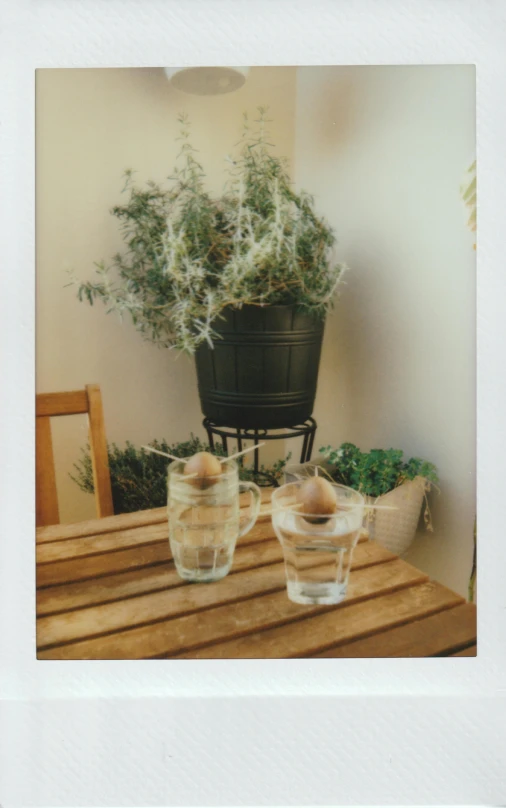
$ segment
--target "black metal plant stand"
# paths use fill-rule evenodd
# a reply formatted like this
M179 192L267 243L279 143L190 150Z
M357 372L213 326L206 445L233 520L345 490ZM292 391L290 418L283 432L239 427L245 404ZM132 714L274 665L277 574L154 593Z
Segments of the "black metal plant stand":
M252 441L255 446L264 441L281 440L303 437L300 462L304 463L309 461L312 453L317 423L311 416L303 424L274 430L260 428L243 429L216 425L211 419L206 417L203 421L203 425L206 430L211 450L215 449L215 437L221 438L224 455L228 455L228 439L237 441L237 450L242 451L244 441ZM253 461L253 470L259 485L279 487L277 481L267 473L260 471L259 466L259 451L255 451Z

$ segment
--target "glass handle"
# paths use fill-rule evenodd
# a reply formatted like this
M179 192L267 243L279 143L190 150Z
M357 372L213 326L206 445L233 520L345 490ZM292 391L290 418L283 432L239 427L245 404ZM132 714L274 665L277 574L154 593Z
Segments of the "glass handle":
M254 525L258 516L261 502L261 493L259 488L255 483L251 482L241 481L239 484L239 492L242 493L248 491L251 497L249 509L250 509L251 515L240 518L240 528L239 537L241 537L247 533Z

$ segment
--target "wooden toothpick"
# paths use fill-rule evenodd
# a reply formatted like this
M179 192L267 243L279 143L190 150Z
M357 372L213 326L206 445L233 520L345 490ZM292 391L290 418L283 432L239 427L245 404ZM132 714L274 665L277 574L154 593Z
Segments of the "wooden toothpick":
M353 509L362 507L366 510L374 509L375 510L400 510L397 506L371 505L365 504L363 506L359 504L344 504L340 507L338 504L338 510L345 511Z
M189 458L185 458L177 457L168 453L162 452L151 447L147 446L140 447L148 451L162 456L172 460L181 461L185 461Z
M340 513L346 512L353 509L362 507L365 509L397 510L400 509L396 506L369 505L349 504L347 505L337 506L336 511L331 514L324 514L330 518L330 517L338 515ZM301 507L301 503L295 504L286 504L278 508L267 511L261 511L259 515L270 515L282 511L295 509Z
M270 516L282 512L289 510L296 509L302 507L302 503L298 503L298 504L282 506L274 509L264 511L260 511L259 516Z
M221 464L229 460L234 459L247 453L256 450L265 445L264 441L263 443L257 444L242 451L236 453L229 457L217 458ZM181 457L177 457L173 455L168 453L163 452L146 445L141 447L150 452L154 453L172 460L181 461L185 462L190 458Z
M229 460L231 460L243 455L249 452L254 451L265 445L265 442L255 445L236 453L229 457L219 458L219 463L223 463Z
M367 505L367 503L364 507L365 509L386 510L399 510L398 506L373 505ZM356 507L360 507L358 506L353 506Z

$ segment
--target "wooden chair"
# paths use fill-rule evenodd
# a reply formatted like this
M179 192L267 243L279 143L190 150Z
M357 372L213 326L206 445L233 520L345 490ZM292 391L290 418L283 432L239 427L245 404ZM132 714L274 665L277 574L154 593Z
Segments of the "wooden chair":
M101 394L99 384L90 384L83 390L69 392L38 394L36 398L36 525L58 524L60 520L57 496L50 418L56 416L88 413L89 423L89 434L97 514L100 518L114 514Z

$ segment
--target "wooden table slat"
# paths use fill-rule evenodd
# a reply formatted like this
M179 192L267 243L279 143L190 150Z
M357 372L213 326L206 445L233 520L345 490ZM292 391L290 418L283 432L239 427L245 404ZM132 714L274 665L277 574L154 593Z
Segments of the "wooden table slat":
M415 586L409 586L391 594L354 604L350 599L340 615L339 608L314 617L309 626L302 620L266 631L251 633L247 636L197 649L190 654L178 654L182 658L189 656L196 659L211 658L290 658L313 655L331 645L348 642L363 636L409 622L459 604L463 599L455 593L434 582L428 582Z
M47 543L37 546L37 564L42 564L110 552L115 552L123 548L134 547L158 541L165 541L170 555L169 540L169 530L166 518L163 522L130 529L74 539L64 540L52 543ZM239 539L238 543L252 543L267 536L272 537L272 529L270 523L266 520L257 522L249 532Z
M68 545L62 542L67 549L63 551L61 559L37 565L37 588L39 588L88 580L165 562L171 559L167 524L155 527L138 529L140 539L135 546L122 548L117 546L114 550L79 557L72 554L68 555ZM237 547L256 543L260 541L273 539L270 521L260 521L244 536L238 540ZM145 534L149 541L145 543L141 540L145 530L152 530L161 530L162 539L154 539L151 535ZM361 535L359 543L367 542L367 535ZM129 537L126 544L130 543Z
M38 566L37 571L37 588L88 580L92 580L123 571L132 570L167 562L170 557L168 549L168 541L154 543L116 551L112 553L92 556L80 559L69 559Z
M354 553L347 598L338 606L300 606L287 598L282 549L274 534L270 514L272 489L263 489L261 511L255 527L237 543L232 570L224 579L213 584L192 584L180 580L171 558L166 507L67 525L48 526L37 529L37 650L39 659L237 658L364 657L476 656L476 607L373 542L363 532ZM318 556L310 555L304 563L318 569ZM240 507L247 507L250 495L240 495Z
M38 658L111 658L128 658L151 657L192 648L261 630L302 618L301 625L305 622L304 618L326 611L328 607L299 606L287 598L283 564L264 566L261 576L244 572L228 576L219 583L220 593L212 593L218 584L205 587L193 585L166 592L145 596L121 603L103 607L95 617L100 623L101 631L151 618L156 614L161 618L174 615L173 619L156 622L139 628L60 646L47 652L40 652ZM339 607L330 607L335 620L339 622L338 613L343 606L404 587L413 586L427 580L427 576L399 559L366 568L351 580L347 600ZM37 643L39 647L52 642L61 642L64 632L61 620L49 628L44 621L52 618L40 618L37 629ZM227 603L183 616L174 616L185 610L198 609L207 596L211 604L216 597L236 601L233 609ZM77 637L79 629L76 624L82 617L82 610L66 615L68 620L74 619L70 636ZM94 623L83 623L81 630L86 632ZM134 606L127 615L124 610L130 602ZM262 596L252 597L261 585ZM307 633L307 626L303 626L302 632ZM104 612L109 619L105 623Z
M137 529L140 539L136 546L116 549L106 553L97 553L83 557L75 557L70 548L70 556L66 555L69 551L67 543L62 541L63 549L62 558L46 564L39 564L37 568L37 587L80 581L170 560L171 556L168 535L168 524L153 527ZM250 544L273 537L268 522L259 522L244 536L238 542L238 547L244 544ZM162 538L156 539L151 538L150 530L159 531ZM141 539L143 532L147 531L146 536L150 539L149 543L144 544ZM127 538L128 543L133 539ZM103 541L108 537L101 537Z
M461 657L477 657L477 645L475 644L456 653L450 655L450 656Z
M237 599L285 588L284 566L282 562L282 552L278 542L272 539L267 542L239 548L235 554L233 572L220 582L213 585L191 584L182 582L172 564L164 569L155 568L156 576L141 575L124 583L119 577L104 587L104 580L97 580L95 596L99 601L91 606L70 611L67 606L64 615L40 616L37 625L37 640L39 647L97 634L99 626L103 631L110 631L190 611L195 611ZM353 561L353 570L393 560L395 556L377 545L370 543L357 547ZM40 595L46 595L46 611L54 610L54 601L51 596L66 595L67 586L56 589L43 590ZM251 570L261 568L262 563L265 567L260 574L250 575ZM175 587L181 587L181 593L175 594L170 591ZM105 607L103 598L109 595L109 606ZM249 572L244 578L236 576ZM318 566L314 558L311 566ZM38 615L43 614L38 604ZM92 588L88 583L88 595Z
M187 585L178 575L167 551L166 554L166 563L145 567L129 572L122 572L95 579L46 588L37 592L37 614L42 615L54 612L74 609L89 605L95 605L171 587ZM234 557L234 562L231 574L238 570L252 568L280 560L282 552L278 542L272 539L237 548Z
M352 656L356 658L411 657L424 657L447 654L464 645L476 643L476 608L471 604L465 603L456 607L381 633L356 641L328 649L314 655L318 657L339 658Z
M100 534L136 528L167 521L167 507L158 508L100 518L96 518L76 523L49 525L36 528L37 544L61 541L73 538L79 538L87 536L96 536ZM261 491L261 512L270 509L272 489L264 487ZM247 507L250 495L246 494L240 497L241 506ZM261 515L260 520L269 518Z
M178 575L165 548L166 562L133 570L82 581L43 588L37 591L37 614L41 616L109 602L170 587L187 585ZM239 544L235 552L231 574L242 570L260 568L266 564L278 562L283 558L282 549L277 539L267 538L252 544L243 545ZM359 544L354 553L352 568L359 569L366 566L391 560L396 556L372 541Z
M36 534L37 544L60 541L88 536L94 536L105 533L119 531L167 521L167 512L166 507L154 509L149 509L133 513L127 513L101 518L96 518L76 523L61 524L39 527Z
M125 549L164 540L168 542L168 527L166 522L145 525L141 529L137 528L106 533L74 539L63 540L56 542L44 543L36 547L36 557L38 565L69 559L73 559Z

